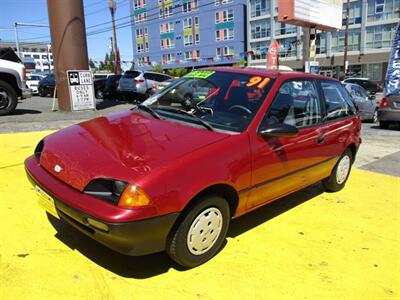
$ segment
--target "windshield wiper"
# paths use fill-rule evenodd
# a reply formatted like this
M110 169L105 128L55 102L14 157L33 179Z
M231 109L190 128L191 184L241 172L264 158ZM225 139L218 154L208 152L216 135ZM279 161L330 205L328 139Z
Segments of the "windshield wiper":
M142 104L140 104L131 109L132 110L136 109L144 111L150 113L154 118L161 119L161 116L155 111L150 107Z
M173 112L180 114L189 116L193 118L199 122L206 128L211 131L215 131L214 130L213 126L199 117L189 112L178 108L166 106L158 106L157 109Z

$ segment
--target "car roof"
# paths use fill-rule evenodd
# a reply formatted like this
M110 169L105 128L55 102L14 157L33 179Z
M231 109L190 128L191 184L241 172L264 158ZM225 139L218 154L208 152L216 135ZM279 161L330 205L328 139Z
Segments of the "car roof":
M260 68L252 68L230 67L208 67L207 70L211 70L223 72L228 72L244 74L253 75L263 76L272 78L276 78L282 76L290 78L296 78L300 77L307 78L313 78L333 80L337 81L335 78L319 75L301 72L297 71L275 70L268 70Z

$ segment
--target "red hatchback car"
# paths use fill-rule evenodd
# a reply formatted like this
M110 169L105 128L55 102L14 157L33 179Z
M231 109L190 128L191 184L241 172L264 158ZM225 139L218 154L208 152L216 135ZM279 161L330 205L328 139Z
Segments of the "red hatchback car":
M350 96L338 81L325 77L301 73L233 68L212 68L193 72L178 80L129 111L98 118L69 127L48 136L38 143L34 154L25 161L27 174L39 196L39 202L49 213L65 221L97 241L121 253L129 255L143 255L165 250L174 261L186 267L194 267L210 259L222 246L231 220L272 201L322 180L327 191L337 191L344 187L360 144L360 117Z

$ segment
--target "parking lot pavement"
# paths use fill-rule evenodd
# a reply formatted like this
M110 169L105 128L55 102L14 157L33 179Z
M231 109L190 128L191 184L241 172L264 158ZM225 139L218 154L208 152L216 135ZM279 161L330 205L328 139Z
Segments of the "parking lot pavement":
M198 268L186 270L177 267L162 253L141 257L128 257L114 253L54 218L50 217L36 204L36 196L24 173L23 160L32 153L37 141L50 132L32 132L0 135L0 223L1 227L0 242L1 257L0 290L0 299L122 299L399 299L400 291L400 242L399 212L400 178L354 168L345 189L337 193L325 193L318 184L268 205L232 222L224 248L216 257Z
M25 99L19 102L13 115L0 116L0 133L20 132L42 130L59 129L85 120L115 112L126 110L132 107L132 104L125 102L121 102L113 100L96 100L96 111L82 111L70 113L66 112L52 111L53 98L47 97L40 97L36 96L31 98Z

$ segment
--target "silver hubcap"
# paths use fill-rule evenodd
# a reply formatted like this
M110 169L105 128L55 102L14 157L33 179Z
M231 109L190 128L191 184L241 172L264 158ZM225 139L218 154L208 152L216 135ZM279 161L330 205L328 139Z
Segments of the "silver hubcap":
M375 111L373 117L373 121L375 124L378 120L378 113L379 112Z
M221 211L215 207L211 207L201 212L195 219L191 225L187 237L187 245L190 252L194 255L201 255L207 252L214 245L218 238L222 230L223 218Z
M342 184L346 179L348 175L350 168L350 160L349 156L345 155L340 161L338 165L336 175L336 179L338 184Z

